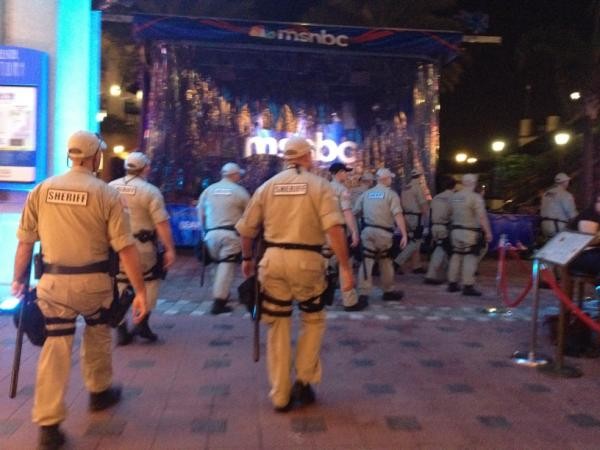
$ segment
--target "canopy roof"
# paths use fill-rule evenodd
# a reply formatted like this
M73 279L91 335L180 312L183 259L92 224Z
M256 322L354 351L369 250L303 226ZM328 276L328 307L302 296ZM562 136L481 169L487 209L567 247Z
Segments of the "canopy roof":
M269 46L273 49L314 52L343 52L349 54L367 54L408 58L445 63L455 58L460 50L459 46L462 41L462 32L408 29L351 27L344 26L223 19L149 15L135 14L133 18L135 37L144 40L169 40L197 42L206 45L252 47L262 47Z

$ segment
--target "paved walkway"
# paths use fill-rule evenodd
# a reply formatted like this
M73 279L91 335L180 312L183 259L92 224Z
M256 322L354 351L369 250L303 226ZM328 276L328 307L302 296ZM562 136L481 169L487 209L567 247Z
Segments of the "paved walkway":
M199 266L190 256L182 256L161 290L161 301L152 321L161 341L155 345L139 343L114 349L115 380L124 384L124 400L112 410L94 414L87 412L87 397L77 366L73 370L68 396L69 415L63 426L68 435L70 449L562 449L600 449L600 359L567 359L582 369L585 375L578 379L557 379L511 363L512 351L528 349L530 332L530 298L510 315L488 316L480 312L484 306L499 305L494 293L495 261L486 259L480 278L485 297L475 298L446 293L443 287L422 285L422 278L412 274L397 277L399 284L407 293L405 301L384 304L375 298L366 312L344 313L338 305L329 310L329 320L323 348L324 382L316 387L318 403L286 414L275 414L267 397L268 389L264 359L256 365L251 358L251 325L244 309L238 306L232 314L214 317L206 313L211 304L208 289L199 287ZM35 366L39 350L25 343L19 393L14 400L7 397L14 342L14 328L8 317L0 317L0 449L34 449L38 430L30 421ZM540 349L552 353L545 328L540 329ZM510 292L516 296L526 274L512 274L516 286ZM557 305L548 291L542 291L543 308ZM78 365L78 352L73 353L74 366Z

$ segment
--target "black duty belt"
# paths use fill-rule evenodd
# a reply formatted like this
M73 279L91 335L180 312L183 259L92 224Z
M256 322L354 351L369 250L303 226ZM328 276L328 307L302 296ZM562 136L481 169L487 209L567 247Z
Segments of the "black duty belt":
M419 216L419 218L422 214L423 213L411 212L407 211L403 211L403 215L408 215Z
M393 234L394 232L394 228L377 225L374 224L364 223L364 227L362 228L368 228L368 227L381 229L391 233Z
M237 230L236 230L234 225L224 225L226 226L221 226L212 228L205 230L205 234L211 231L218 230L226 230L233 231L237 233Z
M301 250L312 251L320 254L322 250L322 245L312 245L292 243L276 243L264 241L265 248L274 247L282 248L290 250Z
M550 221L564 223L568 223L568 221L556 218L542 217L539 219L542 221Z
M64 275L86 274L93 273L109 273L109 267L110 265L108 260L104 260L106 261L102 261L82 266L65 266L61 265L44 263L43 266L43 274Z
M467 227L460 225L451 225L450 228L452 230L466 230L476 232L480 232L483 230L479 227Z
M440 223L436 222L432 222L432 226L433 225L448 226L449 224L448 222L444 222Z

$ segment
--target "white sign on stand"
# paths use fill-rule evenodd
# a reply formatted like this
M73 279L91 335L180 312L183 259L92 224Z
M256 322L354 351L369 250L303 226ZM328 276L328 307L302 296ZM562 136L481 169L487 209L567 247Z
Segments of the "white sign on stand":
M562 231L556 235L534 254L533 258L549 263L564 266L569 263L572 259L580 253L594 240L596 236L591 234L586 234L573 231Z

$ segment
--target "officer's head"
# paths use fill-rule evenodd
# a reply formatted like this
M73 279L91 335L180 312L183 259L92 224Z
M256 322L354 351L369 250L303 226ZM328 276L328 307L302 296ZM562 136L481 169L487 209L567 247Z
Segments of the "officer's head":
M143 152L135 151L130 153L124 162L124 167L127 174L132 175L146 175L150 170L150 165L151 161Z
M467 189L474 190L476 186L478 178L477 175L473 174L464 174L462 177L462 183L463 187Z
M360 182L364 184L369 187L372 186L374 179L375 179L372 173L368 171L364 171L360 178Z
M569 184L571 178L566 174L561 172L561 173L556 174L554 178L554 182L558 185L562 186L566 188Z
M377 182L385 186L390 186L392 182L392 178L396 177L395 176L389 169L385 168L381 168L376 171Z
M306 139L299 137L292 137L287 140L284 147L283 157L288 164L294 164L302 166L308 169L312 166L312 153L313 147Z
M222 167L221 172L222 177L230 179L232 181L237 183L246 172L240 168L238 164L232 162L228 162Z
M454 190L456 187L457 182L454 178L448 175L445 175L441 177L440 183L441 191L448 190Z
M99 169L102 158L102 151L106 150L106 145L100 135L86 131L81 130L76 132L71 135L68 141L68 156L73 162L76 165L89 167L93 172Z
M353 169L340 162L335 162L329 166L329 171L333 177L343 182L347 179L347 173L352 171Z

